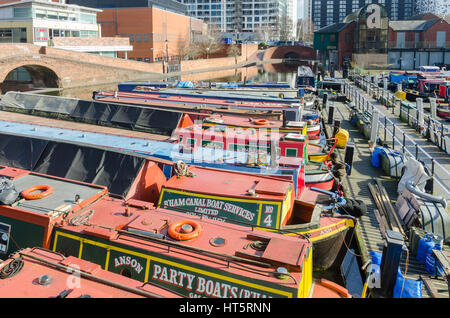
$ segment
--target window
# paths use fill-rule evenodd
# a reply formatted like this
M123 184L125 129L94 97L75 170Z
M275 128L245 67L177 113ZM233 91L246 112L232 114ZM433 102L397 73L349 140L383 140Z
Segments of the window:
M95 24L96 22L96 16L94 15L89 14L85 14L81 13L80 16L80 22L84 23Z
M45 19L46 17L46 11L41 9L36 9L35 13L36 17L36 18Z
M58 20L58 13L55 11L47 11L47 18L50 19Z
M297 149L293 148L286 148L286 156L289 157L297 157Z
M31 8L14 8L13 13L14 17L17 18L31 18L32 16L32 12Z

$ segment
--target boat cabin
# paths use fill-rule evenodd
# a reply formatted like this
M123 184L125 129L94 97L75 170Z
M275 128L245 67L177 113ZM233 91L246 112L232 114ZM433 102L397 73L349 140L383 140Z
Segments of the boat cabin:
M21 246L41 246L68 257L72 256L100 265L105 270L143 282L147 282L189 297L308 297L311 289L312 257L311 242L297 236L288 236L278 233L258 230L234 224L227 224L205 218L168 210L154 208L152 203L134 199L127 200L109 195L108 188L63 178L58 178L5 167L7 174L20 195L14 202L0 206L0 221L7 239L0 249L5 256L17 251ZM240 215L248 213L229 202L224 209ZM195 203L211 202L206 199L195 199ZM194 170L199 176L203 169ZM271 205L266 204L267 212Z
M313 138L318 138L320 131L320 125L312 121L309 126L307 121L271 120L254 118L219 115L213 115L203 119L203 127L212 126L223 126L231 128L250 129L269 131L273 133L285 134L290 133L308 135L310 139Z
M252 152L256 154L263 153L271 154L274 149L277 155L289 157L294 157L307 159L308 135L294 134L295 133L280 134L276 132L251 129L232 128L225 126L212 126L206 125L204 129L194 126L188 127L184 129L177 130L176 135L178 142L184 147L195 149L202 147L209 147L233 151Z
M441 97L446 100L450 100L450 81L445 81L445 82L440 84L439 89L439 97Z
M425 94L429 94L436 93L436 96L438 96L440 92L440 85L445 83L444 79L431 78L423 79L422 78L418 80L418 88L420 93Z
M429 73L437 73L441 71L441 69L437 66L421 66L419 69L420 72Z

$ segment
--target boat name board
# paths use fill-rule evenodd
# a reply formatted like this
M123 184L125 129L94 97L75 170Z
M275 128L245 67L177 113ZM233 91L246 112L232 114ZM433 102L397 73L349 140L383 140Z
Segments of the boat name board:
M129 256L121 256L114 259L114 267L116 268L120 266L129 266L138 274L142 273L141 272L144 268L136 259L132 258Z
M153 282L162 287L168 288L191 298L263 298L284 297L275 289L271 292L264 289L264 286L259 286L255 283L256 288L248 286L253 284L240 285L237 279L228 279L228 277L220 278L218 274L216 278L212 272L210 275L203 275L202 273L185 270L178 267L164 264L156 261L152 261L150 276ZM292 296L292 293L281 292L287 296Z
M167 189L163 189L160 198L159 207L173 210L193 215L201 215L204 217L224 222L231 221L245 222L251 225L262 225L274 228L278 226L281 203L252 200L242 200L230 198L202 196L198 194L181 192Z

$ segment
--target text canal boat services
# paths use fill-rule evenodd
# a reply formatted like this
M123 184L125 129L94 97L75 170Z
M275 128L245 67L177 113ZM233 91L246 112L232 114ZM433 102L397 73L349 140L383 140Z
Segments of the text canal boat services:
M284 230L307 235L314 244L314 269L329 269L337 260L344 248L344 242L347 233L354 229L355 218L339 216L334 217L325 215L321 205L316 204L318 193L305 187L296 200L292 183L279 178L259 176L229 171L216 171L213 177L207 168L190 167L189 172L181 176L174 176L165 183L161 190L158 206L164 208L189 214L198 215L227 223L234 223L271 230Z

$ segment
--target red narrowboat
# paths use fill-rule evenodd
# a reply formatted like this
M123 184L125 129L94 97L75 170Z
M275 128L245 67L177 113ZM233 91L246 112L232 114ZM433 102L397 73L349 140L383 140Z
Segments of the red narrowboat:
M269 131L277 131L284 134L291 133L308 135L309 139L319 139L321 129L319 124L312 122L311 126L304 121L286 121L261 119L222 115L213 115L203 120L203 126L214 126L212 127L220 126L244 129L251 129Z
M110 194L107 187L5 167L0 172L9 177L22 196L12 203L0 206L1 231L6 232L5 251L17 251L18 246L41 244L57 253L58 264L84 266L83 262L76 261L73 257L99 265L105 270L188 297L230 297L253 298L276 297L349 297L348 292L343 288L327 281L315 281L312 276L313 262L313 236L309 237L287 230L291 235L284 235L279 231L264 231L256 228L223 222L166 209L154 209L152 203L135 199L123 199ZM192 201L211 210L219 201L191 197ZM249 216L252 211L245 211L230 203L225 203L226 209L232 213Z
M100 265L71 256L67 257L59 253L41 248L26 248L15 253L0 264L0 298L7 298L177 298L182 297L177 293L149 284L144 284L140 281L134 280L125 276L103 270Z

